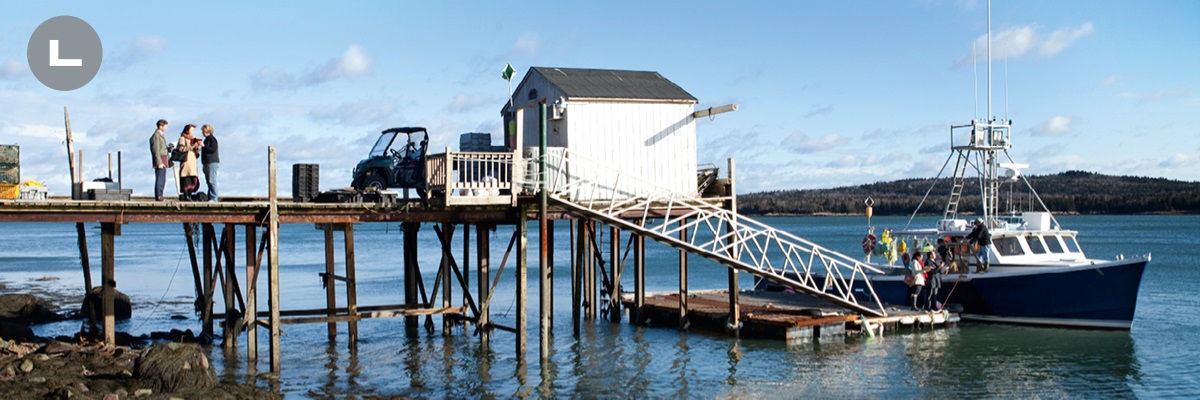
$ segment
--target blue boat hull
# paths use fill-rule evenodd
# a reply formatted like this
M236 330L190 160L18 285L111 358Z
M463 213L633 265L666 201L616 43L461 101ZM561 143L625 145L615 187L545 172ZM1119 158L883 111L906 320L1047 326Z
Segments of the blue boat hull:
M1086 266L1054 268L1045 267L1029 268L1012 272L961 275L944 275L938 301L947 304L962 305L961 318L966 319L1019 324L1126 330L1131 328L1141 281L1148 259L1131 259ZM883 304L908 308L909 288L904 284L902 275L871 275L870 279L872 287ZM856 292L859 302L873 302L865 292ZM760 282L756 289L772 290L769 283Z

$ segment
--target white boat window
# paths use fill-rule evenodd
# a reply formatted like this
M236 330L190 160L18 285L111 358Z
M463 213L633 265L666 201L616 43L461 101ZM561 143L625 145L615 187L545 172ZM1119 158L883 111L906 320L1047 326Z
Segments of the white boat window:
M993 245L1000 256L1016 256L1023 255L1024 251L1018 240L1016 237L1005 237L1003 238L995 238L993 241Z
M1046 254L1046 249L1042 241L1040 236L1034 235L1024 236L1029 245L1030 250L1034 254Z
M1081 253L1081 250L1076 241L1075 237L1063 237L1063 241L1064 241L1068 250L1073 253Z
M1051 253L1064 253L1064 248L1058 236L1043 236L1046 245Z

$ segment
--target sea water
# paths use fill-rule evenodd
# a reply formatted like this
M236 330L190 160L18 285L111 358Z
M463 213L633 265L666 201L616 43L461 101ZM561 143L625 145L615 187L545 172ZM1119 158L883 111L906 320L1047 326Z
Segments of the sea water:
M1193 235L1200 222L1200 216L1058 216L1064 227L1080 231L1079 242L1092 259L1153 253L1143 280L1133 327L1128 333L965 323L951 329L904 329L871 339L859 336L802 343L728 337L723 334L632 326L603 320L583 322L578 337L571 327L568 234L566 222L557 224L554 278L554 324L545 359L539 356L536 222L531 224L527 353L518 358L514 334L497 330L488 344L481 343L472 325L454 327L449 337L442 334L440 317L433 317L433 332L421 329L416 337L407 337L403 318L361 320L357 348L349 347L344 323L338 325L338 336L330 342L324 323L283 325L282 370L276 381L258 374L269 370L266 330L260 329L259 361L247 362L244 334L233 352L213 346L209 353L220 376L280 389L288 397L353 397L375 395L429 398L528 397L643 398L951 397L956 398L998 397L1200 397L1200 344L1196 343L1200 253ZM117 287L134 302L133 319L117 322L116 329L136 335L175 329L201 330L192 306L196 293L181 224L126 224L115 242ZM82 295L83 280L79 265L74 224L0 223L0 282L14 288ZM398 224L356 224L355 239L358 305L403 304L402 249ZM306 223L281 228L281 296L284 309L323 308L326 301L319 274L325 270L323 233ZM857 258L867 225L864 217L768 217L760 221ZM649 241L647 252L647 291L678 291L678 251ZM494 323L515 326L515 263L511 255L499 277L491 308ZM726 270L693 255L689 272L690 290L726 288ZM432 290L440 253L431 224L424 224L419 234L421 268L426 289ZM492 276L496 277L513 227L490 231ZM87 225L94 285L99 283L99 230L96 224ZM34 327L41 336L70 335L81 328L78 320ZM908 218L879 216L872 221L878 227L902 228ZM245 253L242 227L238 227L237 265L243 286ZM260 278L259 310L266 310L266 276ZM339 275L344 255L341 234L335 236ZM461 228L452 246L461 265ZM742 288L753 286L753 278L742 273ZM914 226L931 225L933 218L918 218ZM344 306L344 285L338 284L339 304ZM469 288L476 285L472 258ZM221 313L224 308L218 295L214 309ZM633 287L627 272L622 285Z

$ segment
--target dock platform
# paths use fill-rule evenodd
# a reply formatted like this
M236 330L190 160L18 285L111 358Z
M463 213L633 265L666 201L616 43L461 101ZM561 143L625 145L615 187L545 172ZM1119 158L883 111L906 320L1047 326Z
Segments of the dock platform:
M805 342L860 334L880 335L887 331L955 326L959 320L958 314L945 311L918 312L891 306L886 317L862 316L848 313L846 309L807 295L781 292L741 291L738 295L741 322L740 337L773 339ZM707 291L695 291L688 294L686 317L681 318L679 293L669 293L646 296L645 305L646 324L653 326L700 330L723 333L732 329L729 323L729 297L727 289ZM626 307L633 307L632 297L626 295L624 301ZM868 334L863 327L864 320L873 331Z

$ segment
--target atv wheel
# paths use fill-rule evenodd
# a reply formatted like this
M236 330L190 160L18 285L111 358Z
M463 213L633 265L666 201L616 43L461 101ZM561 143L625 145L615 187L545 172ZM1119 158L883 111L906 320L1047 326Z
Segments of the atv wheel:
M387 185L383 178L377 175L375 176L367 177L364 181L363 186L363 190L369 190L382 191L386 189Z

